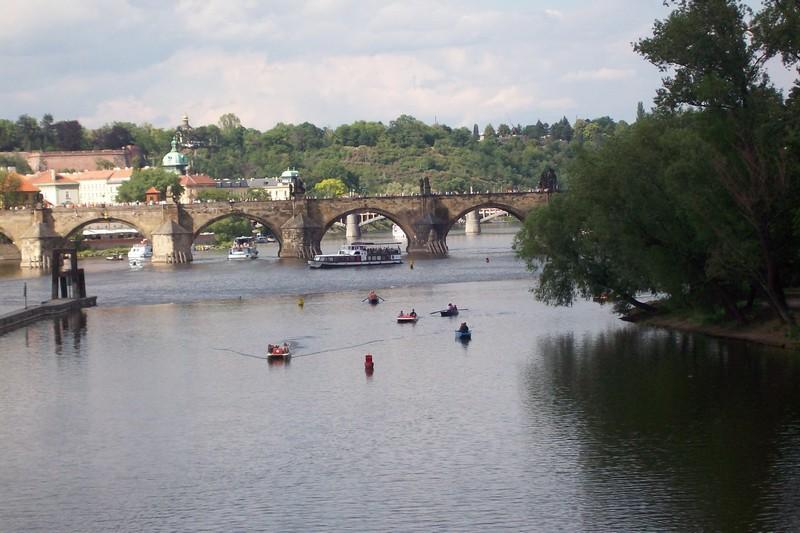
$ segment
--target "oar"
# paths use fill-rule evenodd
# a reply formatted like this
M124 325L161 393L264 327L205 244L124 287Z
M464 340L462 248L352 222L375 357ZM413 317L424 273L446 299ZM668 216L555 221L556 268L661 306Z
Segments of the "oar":
M378 296L379 299L383 301L384 301L386 300L382 297Z
M440 311L435 311L430 313L428 313L432 315L433 314L444 312L447 310L438 310Z

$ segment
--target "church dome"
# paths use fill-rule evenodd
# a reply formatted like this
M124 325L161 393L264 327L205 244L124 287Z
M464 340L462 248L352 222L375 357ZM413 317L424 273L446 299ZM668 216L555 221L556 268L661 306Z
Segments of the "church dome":
M187 156L177 151L177 142L174 137L171 143L171 151L164 156L162 160L162 167L172 168L177 170L181 170L187 166L188 166L188 160Z

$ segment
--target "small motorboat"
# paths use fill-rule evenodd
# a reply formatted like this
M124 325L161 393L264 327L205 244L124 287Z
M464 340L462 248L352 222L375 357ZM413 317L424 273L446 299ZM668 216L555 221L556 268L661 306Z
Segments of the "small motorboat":
M413 314L399 314L397 317L397 322L400 323L415 323L418 321L418 317L415 313Z
M272 359L283 358L287 358L291 357L291 352L287 342L282 345L278 344L268 344L267 353L267 358Z

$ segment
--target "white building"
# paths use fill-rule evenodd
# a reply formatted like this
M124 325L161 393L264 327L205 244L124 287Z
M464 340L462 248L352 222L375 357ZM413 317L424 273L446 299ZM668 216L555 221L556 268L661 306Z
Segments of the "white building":
M269 195L271 200L288 200L296 189L298 183L302 183L299 171L292 169L288 169L276 178L258 178L247 180L247 184L249 188L262 188L266 190Z
M119 186L130 179L132 174L133 168L91 171L72 173L57 173L53 170L41 172L35 175L26 177L26 181L38 187L45 201L53 206L76 205L111 205L117 203L116 197Z

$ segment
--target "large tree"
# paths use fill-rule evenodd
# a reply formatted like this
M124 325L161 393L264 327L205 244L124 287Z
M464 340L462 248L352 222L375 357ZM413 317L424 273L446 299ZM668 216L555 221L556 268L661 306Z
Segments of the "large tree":
M784 322L794 323L784 293L785 278L791 273L796 255L791 227L791 216L800 199L799 192L797 154L787 150L787 141L791 133L787 123L787 104L771 83L764 65L769 58L781 52L786 63L796 62L796 29L792 35L782 33L780 25L788 17L796 19L799 10L797 2L775 1L767 3L766 9L754 17L746 4L735 0L684 0L673 2L675 9L665 21L656 21L653 36L636 42L635 49L668 75L657 95L656 103L663 112L674 112L689 108L702 109L705 124L702 130L704 137L714 148L714 176L735 207L739 220L746 222L746 233L741 236L743 244L753 243L759 262L743 261L745 275L761 288L770 304ZM787 37L772 39L775 34Z
M7 172L4 168L0 172L0 208L8 208L17 204L21 195L17 191L21 181L20 176L13 172Z
M586 145L572 168L569 192L529 218L517 244L518 250L534 267L537 256L546 258L536 295L552 303L569 304L576 294L593 295L611 290L629 304L637 305L635 294L644 290L659 293L691 305L722 306L732 315L743 320L740 304L757 287L785 323L794 323L782 292L790 276L797 276L798 243L795 221L799 204L797 151L797 89L786 102L770 83L763 65L767 58L786 50L791 38L766 40L758 35L775 36L763 25L788 19L796 10L781 11L781 17L763 14L789 4L768 1L766 10L753 17L745 6L732 0L674 1L675 9L665 21L656 21L653 36L638 42L634 47L667 74L656 97L657 111L639 118L634 126L614 129L606 142ZM564 138L564 119L551 129L551 136ZM796 50L789 47L784 59L796 60Z

